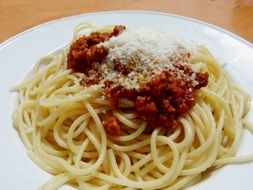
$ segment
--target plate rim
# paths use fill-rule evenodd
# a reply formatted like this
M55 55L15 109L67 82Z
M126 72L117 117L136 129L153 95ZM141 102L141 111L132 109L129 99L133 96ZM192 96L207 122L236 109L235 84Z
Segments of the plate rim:
M168 16L171 18L180 19L180 20L184 20L190 23L194 23L199 24L203 26L208 27L215 30L221 34L224 35L228 35L229 37L230 38L235 40L239 43L240 43L246 47L252 49L253 51L253 44L231 32L227 31L226 30L214 25L195 19L188 17L173 14L160 12L150 11L129 10L126 10L122 11L105 11L101 12L87 13L70 16L60 18L52 20L32 27L21 32L9 38L1 43L0 44L0 52L6 48L13 43L14 45L17 39L18 40L24 38L24 35L28 35L28 37L31 33L36 32L35 30L54 25L54 24L59 22L60 23L69 20L77 18L80 18L91 15L97 15L112 14L116 13L131 14L140 14ZM52 176L51 174L46 171L42 169L36 164L35 164L37 169L40 170L40 173L44 172L48 175ZM29 157L25 151L25 153L28 160L29 158L29 162L34 163ZM17 132L12 127L13 132ZM20 144L24 147L21 148L25 148L23 143ZM11 103L14 100L12 99ZM21 140L20 137L19 140ZM26 72L25 75L27 74Z
M167 12L152 11L142 10L134 10L128 9L130 10L120 10L104 11L92 12L77 14L76 15L66 16L50 20L37 25L33 26L18 33L8 38L2 42L0 44L0 51L6 46L7 46L12 42L26 34L28 34L31 32L40 28L54 24L58 22L69 20L80 17L84 16L110 14L117 13L124 14L128 13L143 14L153 14L157 15L166 16L177 18L184 20L190 21L199 24L204 25L226 34L253 49L253 43L245 39L234 33L215 25L201 20L189 17L171 13Z

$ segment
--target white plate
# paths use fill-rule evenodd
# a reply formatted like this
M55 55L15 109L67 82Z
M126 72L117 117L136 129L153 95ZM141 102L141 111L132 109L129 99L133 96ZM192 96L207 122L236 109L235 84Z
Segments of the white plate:
M99 26L110 24L122 24L131 27L146 27L169 31L173 34L187 41L206 45L220 62L228 64L227 70L233 77L233 78L253 95L253 49L252 44L224 30L202 22L184 17L161 13L137 11L117 11L115 12L105 12L80 15L56 20L33 28L15 36L0 45L0 80L1 84L0 97L0 145L1 149L0 154L0 185L1 189L24 189L28 190L37 188L51 177L51 175L42 170L33 163L26 154L26 151L17 133L12 127L11 114L11 107L14 95L8 92L10 87L16 84L28 71L38 58L62 46L71 40L74 26L82 22L87 21ZM248 190L253 190L253 163L248 163L239 165L231 165L224 167L213 173L204 181L188 189L195 190L212 190L216 189L231 190L241 189ZM253 139L249 132L245 132L243 136L239 149L238 154L246 154L253 153ZM66 186L62 189L72 189ZM252 110L250 117L253 120Z

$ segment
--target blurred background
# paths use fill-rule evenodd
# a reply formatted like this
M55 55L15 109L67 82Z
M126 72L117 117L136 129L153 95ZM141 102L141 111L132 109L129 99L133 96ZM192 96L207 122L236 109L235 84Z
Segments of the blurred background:
M117 10L144 10L164 12L185 16L197 19L216 25L234 33L253 43L253 0L71 0L46 0L42 1L38 0L0 0L0 43L12 36L29 28L48 21L68 16L93 12Z

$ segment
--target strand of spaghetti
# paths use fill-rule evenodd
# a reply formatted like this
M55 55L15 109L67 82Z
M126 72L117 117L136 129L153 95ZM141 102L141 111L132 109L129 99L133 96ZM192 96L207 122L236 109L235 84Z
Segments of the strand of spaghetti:
M140 168L146 164L151 160L151 156L149 153L148 155L144 157L137 162L132 165L131 167L131 171L135 171L140 169L138 168ZM172 157L172 153L168 153L171 154ZM167 155L166 156L167 158Z
M193 181L195 181L193 180L199 177L199 175L194 175L190 176L184 177L170 187L166 188L166 190L177 190L181 188L184 188L185 186Z
M151 172L152 174L152 170L156 168L156 166L154 162L150 162L150 163L145 165L145 167L143 167L140 171L140 173L144 176ZM164 152L160 154L163 155L159 157L159 161L162 163L167 161L169 163L166 163L171 165L171 160L173 157L173 152L170 152L166 154L166 151L164 151ZM158 136L158 138L164 137L162 136Z
M218 159L214 161L213 166L217 166L229 164L234 164L245 163L249 162L253 160L253 154L250 155L242 156L231 157L227 158Z
M83 157L83 152L84 152L89 142L89 139L85 139L83 142L83 143L79 149L76 156L75 161L75 167L81 168L80 167L80 162L82 155Z
M161 188L165 186L167 187L173 184L174 182L175 184L175 181L179 176L184 166L185 162L187 158L187 154L188 154L186 150L188 150L187 149L181 153L180 159L179 162L178 167L171 178L172 179L170 179L164 184L159 188Z
M68 70L64 71L61 73L55 76L54 76L48 80L47 80L39 87L35 89L30 91L29 93L32 95L38 94L43 92L44 91L51 85L54 83L55 83L66 80L65 77L66 76L69 74L70 74L71 70Z
M89 119L91 118L86 118L86 120L79 126L77 126L77 129L74 129L74 126L72 130L73 130L73 136L72 134L73 138L75 138L80 135L81 135L81 134L83 131L87 126L89 122Z
M41 135L41 133L39 131L42 129L39 129L38 133L36 133L36 143L34 145L34 149L35 153L39 156L37 158L46 162L47 162L47 164L53 168L57 168L61 170L62 171L64 170L64 166L63 168L59 161L64 159L62 157L58 157L48 153L46 148L42 146Z
M134 132L128 135L116 136L112 136L111 139L119 141L130 141L137 138L138 136L142 134L145 129L147 124L145 123L147 122L142 122L142 123L138 129Z
M196 167L190 168L191 169L186 169L182 170L181 174L179 175L192 175L200 173L205 170L211 166L212 166L212 165L216 158L218 153L218 146L217 135L213 142L211 147L207 150L208 152L206 156L206 157L205 161Z
M215 79L219 80L221 76L221 70L219 69L220 67L216 60L215 59L211 57L206 55L198 54L197 57L193 57L191 60L192 63L195 64L193 63L203 62L205 63L209 71L215 78Z
M65 134L60 132L63 131L62 125L64 121L68 118L69 118L69 116L73 114L73 115L77 115L76 114L75 112L66 112L64 113L59 117L57 121L53 127L53 136L57 144L61 147L67 149L69 148L67 143L66 138L63 137L63 134Z
M110 163L113 171L116 176L120 178L125 179L127 180L127 176L124 176L119 169L117 165L116 158L115 160L115 155L112 149L110 149L107 151L110 159Z
M31 151L28 151L27 153L28 155L34 163L36 163L39 167L48 172L52 174L58 174L60 171L55 168L54 168L50 166L46 163L45 162L45 161L38 158L38 154L37 156L34 152Z
M101 157L103 157L103 152L102 152L103 150L101 149L102 154L101 152L98 159L93 165L87 165L84 169L80 169L76 168L68 163L64 160L60 158L58 158L48 155L48 159L49 158L62 166L67 170L72 173L76 175L84 175L90 173L92 173L90 172L97 169L100 165L101 160L100 162L101 159L102 161ZM42 155L45 155L45 153L42 153Z
M108 146L114 150L119 151L125 152L135 150L145 146L149 144L150 144L150 139L146 139L146 140L141 141L131 145L125 146L123 146L115 144L109 140L108 141Z
M171 134L169 135L171 136L169 136L172 141L173 139L173 141L178 138L182 131L182 129L183 128L179 127Z
M86 101L90 99L95 96L96 96L96 94L90 95L92 94L83 94L85 95L81 95L69 98L62 99L56 98L51 98L48 100L42 99L41 98L39 104L40 102L41 106L48 107L61 106L61 105L74 103L80 101Z
M30 142L26 136L25 127L26 129L25 125L26 125L23 120L23 115L20 114L24 112L23 110L24 110L28 107L30 107L34 105L34 102L32 101L28 101L23 103L19 106L17 117L19 118L17 120L19 124L18 127L21 137L24 143L28 150L31 150L32 148L31 142Z
M119 113L115 111L113 113L116 118L122 123L129 127L134 129L138 129L139 127L139 125L128 119Z
M188 115L188 114L185 115L186 119L182 118L179 118L179 120L183 127L183 132L185 137L184 138L180 143L177 143L177 148L180 150L184 149L184 148L189 146L190 145L191 145L194 140L195 134L195 130L191 124L191 119Z
M100 139L96 138L96 137L91 131L86 128L85 127L84 132L89 140L90 142L91 143L92 143L95 148L98 152L101 150L101 146L99 141L98 140Z
M253 123L247 120L248 119L243 119L242 121L244 126L248 128L252 133L253 131Z
M74 131L80 124L86 126L84 127L83 128L84 131L85 127L87 127L87 122L85 120L90 116L86 114L82 115L75 120L71 125L68 131L67 136L67 144L69 148L72 152L77 153L79 151L79 147L75 145L73 141L74 135Z
M139 182L134 181L127 179L116 178L102 173L100 172L93 172L93 176L104 180L109 182L113 182L112 181L117 184L125 186L129 186L137 188L150 188L158 186L166 182L170 177L178 164L179 154L174 143L169 139L164 137L160 137L160 140L162 140L168 143L168 146L169 144L171 148L173 153L173 162L171 168L171 170L160 178L155 180Z
M210 130L209 133L208 137L203 144L196 149L190 152L189 153L188 157L190 158L188 159L193 158L199 156L211 145L215 137L215 131L216 133L214 121L213 120L209 121L213 123L209 123L208 119L205 123L205 126ZM207 111L206 113L210 112L207 110L206 110Z
M219 103L219 106L224 108L226 114L227 120L227 125L224 126L224 129L226 133L229 137L233 138L234 134L234 129L232 129L228 127L225 126L234 126L232 122L233 120L230 110L227 104L222 97L221 97L215 93L207 89L203 89L202 88L201 93L209 99L211 99L211 100L216 102L216 104Z
M65 172L67 173L63 173L56 176L49 180L49 181L39 188L39 190L52 190L57 189L64 184L74 178L75 177L70 174L71 173Z
M210 132L211 132L209 127L208 127L205 125L209 123L208 115L207 117L207 115L205 111L209 111L207 113L209 113L212 111L208 109L206 110L204 109L204 105L209 102L207 102L205 103L200 100L198 104L197 103L195 107L194 105L194 108L192 112L194 113L192 114L197 116L195 117L194 118L194 122L198 122L197 123L199 126L199 128L204 138L208 138Z
M111 184L106 184L100 187L94 186L89 185L91 184L86 183L83 181L79 180L78 182L79 184L79 188L82 190L92 189L101 190L108 190L110 188Z
M157 150L157 146L156 141L157 143L157 137L160 130L158 129L160 128L156 129L155 129L152 134L151 137L150 145L151 149L151 156L153 160L155 165L158 169L164 173L167 173L169 170L169 168L168 168L161 163L158 157L159 155Z
M120 153L116 152L122 159L123 161L124 159L124 171L122 172L125 177L129 175L130 175L131 161L129 157L126 153L118 152Z
M69 110L72 110L76 112L76 114L81 111L82 105L77 103L71 103L73 104L63 105L58 109L52 113L48 114L47 116L42 119L36 122L38 123L35 123L39 126L51 126L62 113L64 113Z

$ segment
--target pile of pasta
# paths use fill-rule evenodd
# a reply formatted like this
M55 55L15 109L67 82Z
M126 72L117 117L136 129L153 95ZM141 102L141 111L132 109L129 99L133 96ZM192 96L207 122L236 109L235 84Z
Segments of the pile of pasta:
M76 73L67 69L66 56L67 49L63 49L59 54L44 56L34 67L33 71L26 81L12 89L18 93L18 106L13 115L13 123L19 133L31 159L41 168L55 176L39 188L41 189L56 189L67 183L80 189L122 189L127 187L134 189L166 189L170 190L183 189L196 183L207 173L226 164L253 161L253 156L234 157L244 128L253 128L245 118L249 110L249 95L230 79L220 65L205 47L197 47L198 51L191 59L192 64L202 62L202 70L209 73L209 79L208 86L200 89L197 93L197 103L191 110L179 118L180 126L169 132L163 128L157 128L150 134L144 133L147 123L136 116L135 112L126 111L122 108L134 106L130 101L120 100L119 109L114 109L108 98L104 96L102 86L94 85L85 88L79 84L86 77L81 73ZM103 118L102 116L108 112L113 113L127 134L118 136L111 136L106 134L102 124ZM81 35L80 31L91 26L84 24L78 26L75 32L74 39ZM98 31L109 31L111 27L98 28Z

